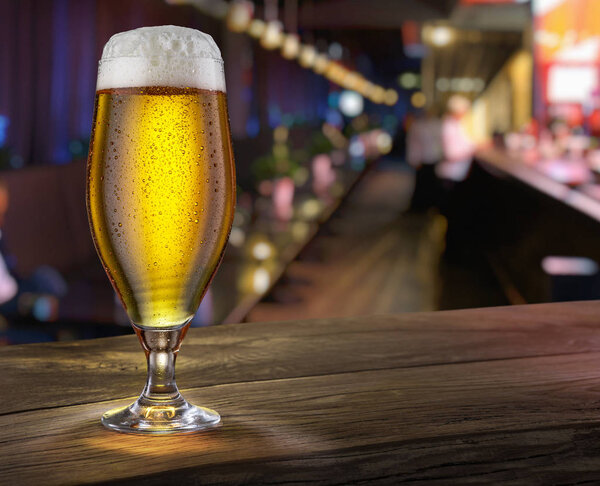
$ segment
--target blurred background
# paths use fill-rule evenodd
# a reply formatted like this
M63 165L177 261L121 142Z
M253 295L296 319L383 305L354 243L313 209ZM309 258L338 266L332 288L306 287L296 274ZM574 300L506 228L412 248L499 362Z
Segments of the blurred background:
M97 64L104 44L113 34L138 27L171 24L196 28L213 35L224 56L229 110L237 170L238 196L236 215L225 258L192 324L197 327L224 323L377 314L600 298L598 267L600 255L600 3L596 0L255 0L0 0L0 344L7 344L100 337L133 332L94 251L85 210L85 166L93 113Z

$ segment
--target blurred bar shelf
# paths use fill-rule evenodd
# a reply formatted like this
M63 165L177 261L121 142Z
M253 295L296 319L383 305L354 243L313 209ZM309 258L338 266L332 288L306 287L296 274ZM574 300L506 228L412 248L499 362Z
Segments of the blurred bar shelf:
M215 294L214 315L214 324L242 322L248 314L271 290L284 274L289 265L294 261L318 233L321 227L329 220L377 160L368 160L363 168L357 171L346 168L337 172L342 192L328 201L320 201L320 208L317 214L308 220L293 219L288 222L283 223L271 217L264 217L252 225L246 239L251 239L253 235L259 234L267 237L276 255L269 264L269 282L264 289L257 291L239 285L245 268L252 264L252 259L247 258L248 248L236 249L229 245L224 261L211 286ZM312 193L304 192L299 195L294 205L294 213L297 214L301 203L315 197ZM294 237L293 226L296 222L304 225L305 230L301 237ZM236 283L238 287L232 288Z
M120 435L103 429L98 418L106 410L130 401L144 372L144 359L136 339L130 336L65 343L31 344L0 349L3 394L0 403L0 451L3 457L2 478L4 484L302 484L400 484L414 481L540 484L600 481L596 455L600 426L597 389L600 384L600 302L578 302L426 313L273 323L233 324L190 330L178 361L178 380L189 399L217 409L223 416L223 427L200 435L151 437Z

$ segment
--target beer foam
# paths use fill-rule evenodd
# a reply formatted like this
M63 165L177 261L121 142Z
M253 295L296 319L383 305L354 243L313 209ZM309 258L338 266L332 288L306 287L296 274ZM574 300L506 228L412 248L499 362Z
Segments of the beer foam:
M194 29L169 25L171 26L145 27L116 34L111 37L104 47L98 73L97 90L121 88L159 86L200 88L225 92L225 84L222 57L219 49L211 36Z

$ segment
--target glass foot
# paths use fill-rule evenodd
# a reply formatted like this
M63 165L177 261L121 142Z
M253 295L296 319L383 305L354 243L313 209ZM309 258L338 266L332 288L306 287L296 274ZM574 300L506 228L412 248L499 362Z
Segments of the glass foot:
M103 415L101 420L103 425L112 430L125 433L150 434L154 435L197 432L220 426L221 419L218 413L210 409L191 405L181 396L170 402L159 402L142 397L135 402L128 406L110 410Z

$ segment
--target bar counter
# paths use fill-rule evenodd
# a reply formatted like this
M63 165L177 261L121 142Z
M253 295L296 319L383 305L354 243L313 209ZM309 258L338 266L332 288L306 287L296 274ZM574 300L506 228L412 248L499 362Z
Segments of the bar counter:
M131 401L141 388L146 370L142 351L134 335L86 341L5 347L0 352L2 397L0 403L1 484L274 484L315 482L321 484L397 484L420 481L444 484L455 481L465 484L506 481L516 484L569 484L600 481L600 301L339 319L226 325L189 331L178 361L178 381L187 399L221 411L223 427L203 434L155 437L124 435L104 430L98 418L105 410Z
M485 149L477 152L475 157L478 163L499 172L533 188L545 195L558 201L567 206L600 222L600 201L581 191L570 187L566 184L554 180L547 175L520 160L517 156L512 156L505 151L497 149Z
M502 286L508 302L515 304L528 304L555 301L600 299L600 273L594 283L582 285L576 282L573 287L582 287L582 292L557 296L559 286L554 277L545 270L543 262L548 257L586 258L600 265L600 201L582 191L552 179L544 173L501 150L489 149L478 152L468 178L456 186L451 196L446 247L460 253L465 259L479 258L488 262Z

